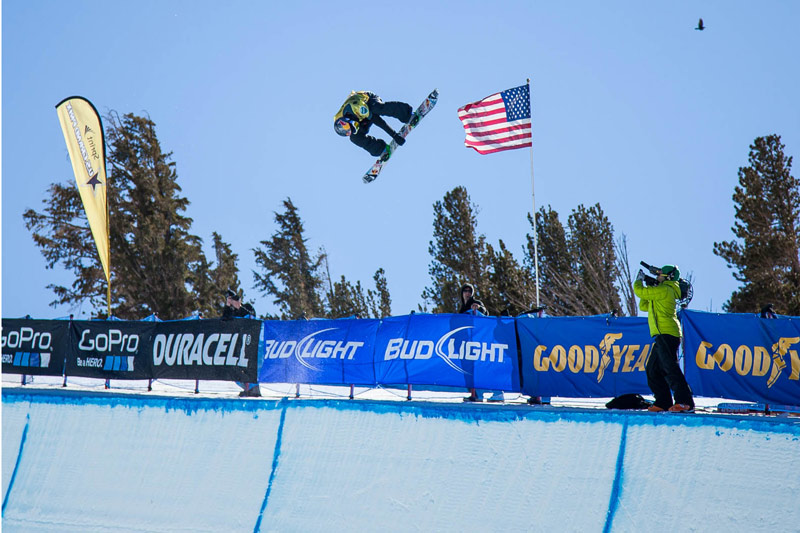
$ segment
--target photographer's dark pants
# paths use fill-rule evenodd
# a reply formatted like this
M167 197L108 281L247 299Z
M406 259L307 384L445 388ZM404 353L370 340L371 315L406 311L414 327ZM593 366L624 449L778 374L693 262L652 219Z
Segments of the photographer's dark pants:
M673 392L675 403L684 404L694 407L692 392L678 363L678 351L680 344L680 338L671 335L664 334L656 336L654 346L646 365L647 383L655 398L655 405L665 410L670 408L673 404Z

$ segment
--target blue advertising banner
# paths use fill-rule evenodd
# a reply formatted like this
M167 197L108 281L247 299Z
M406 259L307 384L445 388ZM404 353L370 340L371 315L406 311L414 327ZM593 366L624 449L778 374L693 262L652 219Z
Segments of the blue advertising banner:
M718 314L686 310L681 315L686 357L686 377L696 395L791 405L800 405L800 320L796 317L783 317L776 319L763 319L753 314Z
M290 383L343 385L376 385L373 355L376 335L380 320L368 319L338 319L333 320L282 321L264 320L264 354L258 381L268 383Z
M519 380L518 357L514 319L510 317L487 317L464 314L416 314L407 316L386 318L382 320L375 348L376 382L383 384L409 384L474 388L513 392L519 392Z
M645 373L645 365L652 347L646 317L629 317L591 316L578 317L517 318L517 322L521 351L523 394L535 396L586 397L613 397L628 393L650 394Z

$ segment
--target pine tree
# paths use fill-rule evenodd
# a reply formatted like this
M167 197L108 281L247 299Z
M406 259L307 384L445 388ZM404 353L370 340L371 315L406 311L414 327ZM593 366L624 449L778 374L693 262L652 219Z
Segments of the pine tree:
M238 269L237 265L238 255L232 252L230 244L224 242L218 233L214 232L212 234L215 263L210 263L203 255L193 274L196 297L196 306L200 315L205 318L214 318L222 315L225 305L225 294L227 290L231 290L242 296L238 276Z
M274 214L278 228L269 240L261 241L261 247L253 249L257 265L261 268L261 272L254 272L255 285L262 293L273 296L274 302L279 308L283 319L313 318L325 316L322 298L323 282L318 274L325 254L320 253L314 258L307 249L303 223L291 199L287 198L283 203L284 212Z
M470 283L476 287L476 298L483 301L490 313L498 312L492 307L494 300L488 293L490 286L489 272L490 260L485 237L477 232L477 206L471 203L467 190L460 186L445 194L443 200L434 203L433 239L429 244L429 252L432 258L429 268L432 284L424 289L422 298L433 305L432 313L456 313L461 306L460 289L463 283Z
M567 240L566 232L560 221L558 212L547 206L541 207L536 214L536 218L539 275L540 295L540 303L547 306L549 314L556 316L561 315L576 315L577 311L571 302L576 282L574 278L573 266ZM527 254L524 263L535 278L534 253L534 241L531 235L527 233ZM529 222L533 227L533 219L528 215Z
M627 243L627 236L623 233L615 243L615 248L618 276L617 281L622 297L622 303L624 310L623 314L630 316L637 316L639 311L633 288L633 278L631 273Z
M183 215L190 201L181 196L172 154L163 152L155 132L155 124L148 118L127 114L122 117L112 113L106 120L109 171L107 192L109 205L112 313L120 318L139 319L154 313L164 320L186 317L196 310L195 275L203 259L200 238L190 233L192 219ZM48 285L57 297L50 305L69 305L90 304L94 314L106 315L106 285L80 199L73 183L51 185L41 213L29 208L23 216L36 244L40 247L50 269L59 264L74 274L75 279L71 286Z
M735 239L714 244L714 253L724 259L735 277L742 284L722 307L729 312L757 312L765 304L772 303L778 312L796 316L800 314L800 181L791 175L792 157L786 157L780 136L758 137L750 147L749 166L738 168L739 185L735 187L733 196L736 220L732 229Z
M388 288L388 283L385 276L385 272L383 268L379 268L372 277L376 285L376 302L373 308L373 316L377 318L382 318L391 316L392 312L391 305L391 297Z
M574 316L602 314L614 311L623 315L618 289L625 287L624 277L626 270L620 270L613 234L613 228L599 204L588 208L580 204L568 218L568 232L563 228L557 212L550 207L542 207L537 214L537 226L540 276L540 290L541 302L548 306L548 313L557 316ZM528 242L526 264L529 268L533 265L533 238L528 234ZM626 302L626 311L630 307Z
M359 280L354 286L343 274L340 281L333 282L330 273L330 269L327 254L323 251L323 264L324 284L328 287L325 296L326 317L331 318L343 318L355 316L362 318L382 318L391 315L391 301L384 271L381 267L373 276L376 286L375 290L369 289L365 291Z
M495 309L499 310L499 314L513 316L517 315L531 309L535 304L535 284L529 270L521 266L502 240L499 240L499 250L495 251L489 244L488 248L491 259L491 266L490 279L491 289L490 293L499 297L500 302Z
M326 298L328 318L345 318L349 317L370 318L371 316L370 312L374 304L371 297L371 291L365 292L359 280L354 286L342 275L340 281L333 282Z
M430 242L429 251L432 257L429 271L433 284L423 292L423 298L433 306L433 312L457 312L462 305L460 289L464 283L469 283L476 287L475 298L481 301L491 315L515 315L529 309L535 301L535 285L528 269L520 265L503 241L499 240L498 251L486 242L485 236L479 233L477 227L478 206L472 203L465 187L457 187L445 195L443 200L434 204L434 240Z
M621 306L618 290L615 284L618 278L617 264L613 232L613 227L598 203L587 209L581 204L573 211L568 220L570 235L569 246L579 280L579 292L584 314L601 314L620 310Z

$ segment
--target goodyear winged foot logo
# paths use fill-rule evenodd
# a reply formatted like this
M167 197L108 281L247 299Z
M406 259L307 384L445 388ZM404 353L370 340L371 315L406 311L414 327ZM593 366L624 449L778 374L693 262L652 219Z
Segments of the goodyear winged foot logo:
M695 360L698 367L703 370L713 370L717 367L724 372L735 371L738 375L745 376L762 377L767 376L767 388L772 388L788 365L791 371L787 379L795 381L800 380L800 356L796 346L800 341L800 337L780 337L777 342L771 345L771 350L764 346L755 346L741 345L735 348L727 343L722 343L712 352L714 345L706 341L701 341L697 351Z
M615 341L622 339L622 333L608 333L600 343L601 355L600 366L598 373L597 382L600 383L604 376L605 371L611 361L611 357L609 354Z
M792 345L800 342L800 337L795 337L787 338L783 337L776 343L772 347L773 354L772 355L773 363L771 373L767 383L768 388L771 388L777 380L781 373L786 367L786 363L784 358Z

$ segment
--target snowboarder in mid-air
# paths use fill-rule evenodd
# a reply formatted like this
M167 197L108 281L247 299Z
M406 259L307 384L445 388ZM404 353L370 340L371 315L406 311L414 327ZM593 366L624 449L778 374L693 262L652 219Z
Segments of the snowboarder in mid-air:
M382 117L386 116L393 117L405 124L412 120L413 107L406 103L397 101L385 102L376 94L366 91L352 91L334 118L334 128L338 135L349 137L354 144L363 148L373 156L387 160L391 155L391 146L383 140L374 137L367 134L373 123L388 133L397 146L401 146L405 143L405 139L391 128Z

